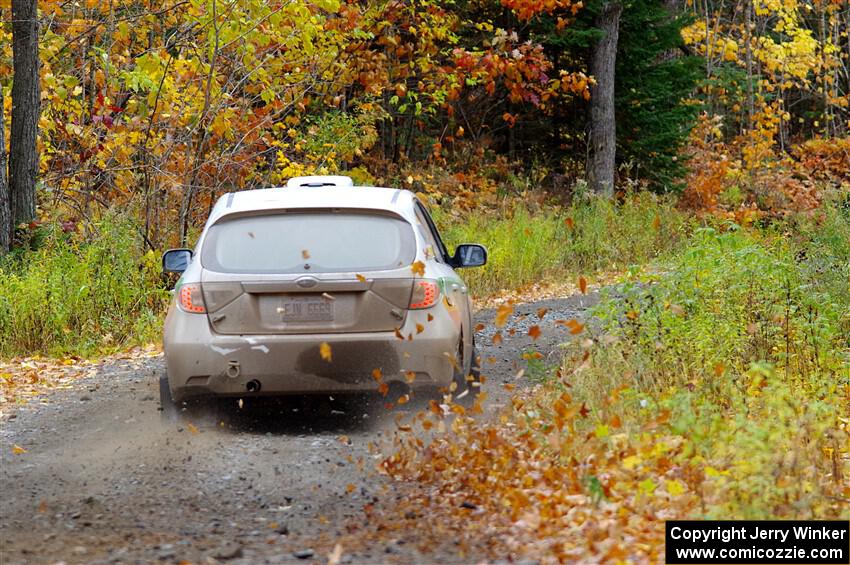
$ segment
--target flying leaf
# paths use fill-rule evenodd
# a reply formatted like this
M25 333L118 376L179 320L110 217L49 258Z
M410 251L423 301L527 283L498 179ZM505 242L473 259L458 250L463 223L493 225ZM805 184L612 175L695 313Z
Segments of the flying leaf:
M503 340L501 332L497 332L493 335L492 339L492 343L495 345L501 344Z
M380 383L382 380L382 371L380 368L376 368L372 370L372 376L374 380Z
M395 328L394 332L397 339L402 340L404 340L405 339L403 335L401 333L399 328Z
M537 314L538 318L542 320L548 312L550 308L541 308L537 310Z
M386 382L382 382L379 386L378 389L379 393L383 396L386 397L389 391L389 386Z
M656 215L653 220L653 229L657 231L661 228L661 219L659 215Z
M417 374L413 371L406 371L405 374L405 378L407 382L408 383L412 384L415 380Z
M198 434L199 432L198 428L190 422L188 422L187 425L187 429L193 434Z
M475 326L474 331L477 332L482 331L486 326L482 323L480 323Z
M416 327L416 333L419 334L423 332L425 328L424 327L422 324L418 324L417 322Z
M16 444L15 443L12 447L12 453L18 455L27 453L27 450L20 446Z
M413 274L422 277L425 275L425 264L421 261L415 261L411 266L411 270Z
M433 321L434 317L431 313L427 314L427 321L429 322Z
M529 329L528 334L532 339L536 341L539 337L541 335L541 331L539 326L538 325L534 325Z
M366 277L359 273L355 275L357 279L361 282L367 282L367 281Z
M570 217L566 217L568 218L565 218L564 222L567 228L571 231L575 230L575 225L574 220Z
M305 249L301 251L302 257L304 259L308 259L310 258L310 254L308 250Z
M320 346L320 355L322 359L329 363L332 361L332 357L331 346L326 342L322 342Z
M512 314L514 310L514 306L509 304L503 304L498 307L495 318L495 325L498 327L503 327L507 321L508 317Z
M578 280L579 288L582 294L586 294L587 290L587 282L584 276L580 276Z

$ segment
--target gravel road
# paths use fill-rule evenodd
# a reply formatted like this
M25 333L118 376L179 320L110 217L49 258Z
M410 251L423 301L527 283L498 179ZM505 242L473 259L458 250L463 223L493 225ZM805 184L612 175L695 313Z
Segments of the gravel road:
M381 402L321 401L276 403L238 408L235 402L212 413L191 415L173 424L162 423L158 410L158 378L165 368L161 357L107 363L70 389L51 393L46 404L32 403L16 410L0 424L0 563L180 563L324 563L336 537L354 532L366 519L364 507L380 500L404 496L403 487L374 472L375 463L386 454L397 411L386 411ZM487 376L488 414L509 400L501 384L515 381L522 352L533 349L552 356L569 334L555 320L579 317L597 298L592 294L518 305L508 325L502 329L503 343L493 345L493 310L478 312L477 321L486 325L476 336ZM344 553L341 563L387 563L478 562L470 556L461 557L442 547L426 554L401 540L390 540L388 544ZM534 343L527 335L529 327L539 324L542 334ZM404 407L411 413L421 408L421 400ZM24 446L26 453L13 454L12 445ZM549 309L541 321L536 315L541 308Z

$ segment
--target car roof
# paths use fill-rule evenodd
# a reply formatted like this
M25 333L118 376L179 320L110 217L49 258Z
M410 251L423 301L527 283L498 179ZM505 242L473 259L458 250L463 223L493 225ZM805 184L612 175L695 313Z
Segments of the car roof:
M213 209L208 221L209 225L225 216L266 210L308 208L334 208L367 209L392 211L410 220L415 219L413 202L416 197L412 192L401 189L377 187L349 186L298 186L296 187L280 187L233 192L220 197Z

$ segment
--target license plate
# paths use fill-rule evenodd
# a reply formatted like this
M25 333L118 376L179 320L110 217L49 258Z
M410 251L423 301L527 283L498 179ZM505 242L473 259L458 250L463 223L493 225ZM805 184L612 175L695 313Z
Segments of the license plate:
M332 321L334 318L333 307L333 301L320 297L288 297L283 299L279 310L283 322L324 321Z

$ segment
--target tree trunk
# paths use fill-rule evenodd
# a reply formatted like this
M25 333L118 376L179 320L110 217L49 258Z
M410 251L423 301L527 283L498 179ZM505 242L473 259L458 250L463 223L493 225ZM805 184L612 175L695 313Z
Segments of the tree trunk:
M39 161L37 147L37 139L40 105L37 0L12 0L13 40L13 70L12 107L9 160L9 187L11 195L12 216L14 224L29 223L35 218L36 200L36 182Z
M2 87L0 87L0 256L9 251L11 242L12 226L9 186L7 182L6 171L5 128L4 101Z
M616 139L615 104L614 98L615 88L615 69L620 17L622 12L622 5L618 2L609 1L605 3L595 21L595 26L602 31L603 35L592 49L590 70L597 83L591 88L591 129L590 136L591 152L588 170L588 179L590 187L594 192L607 196L612 196L614 191Z

